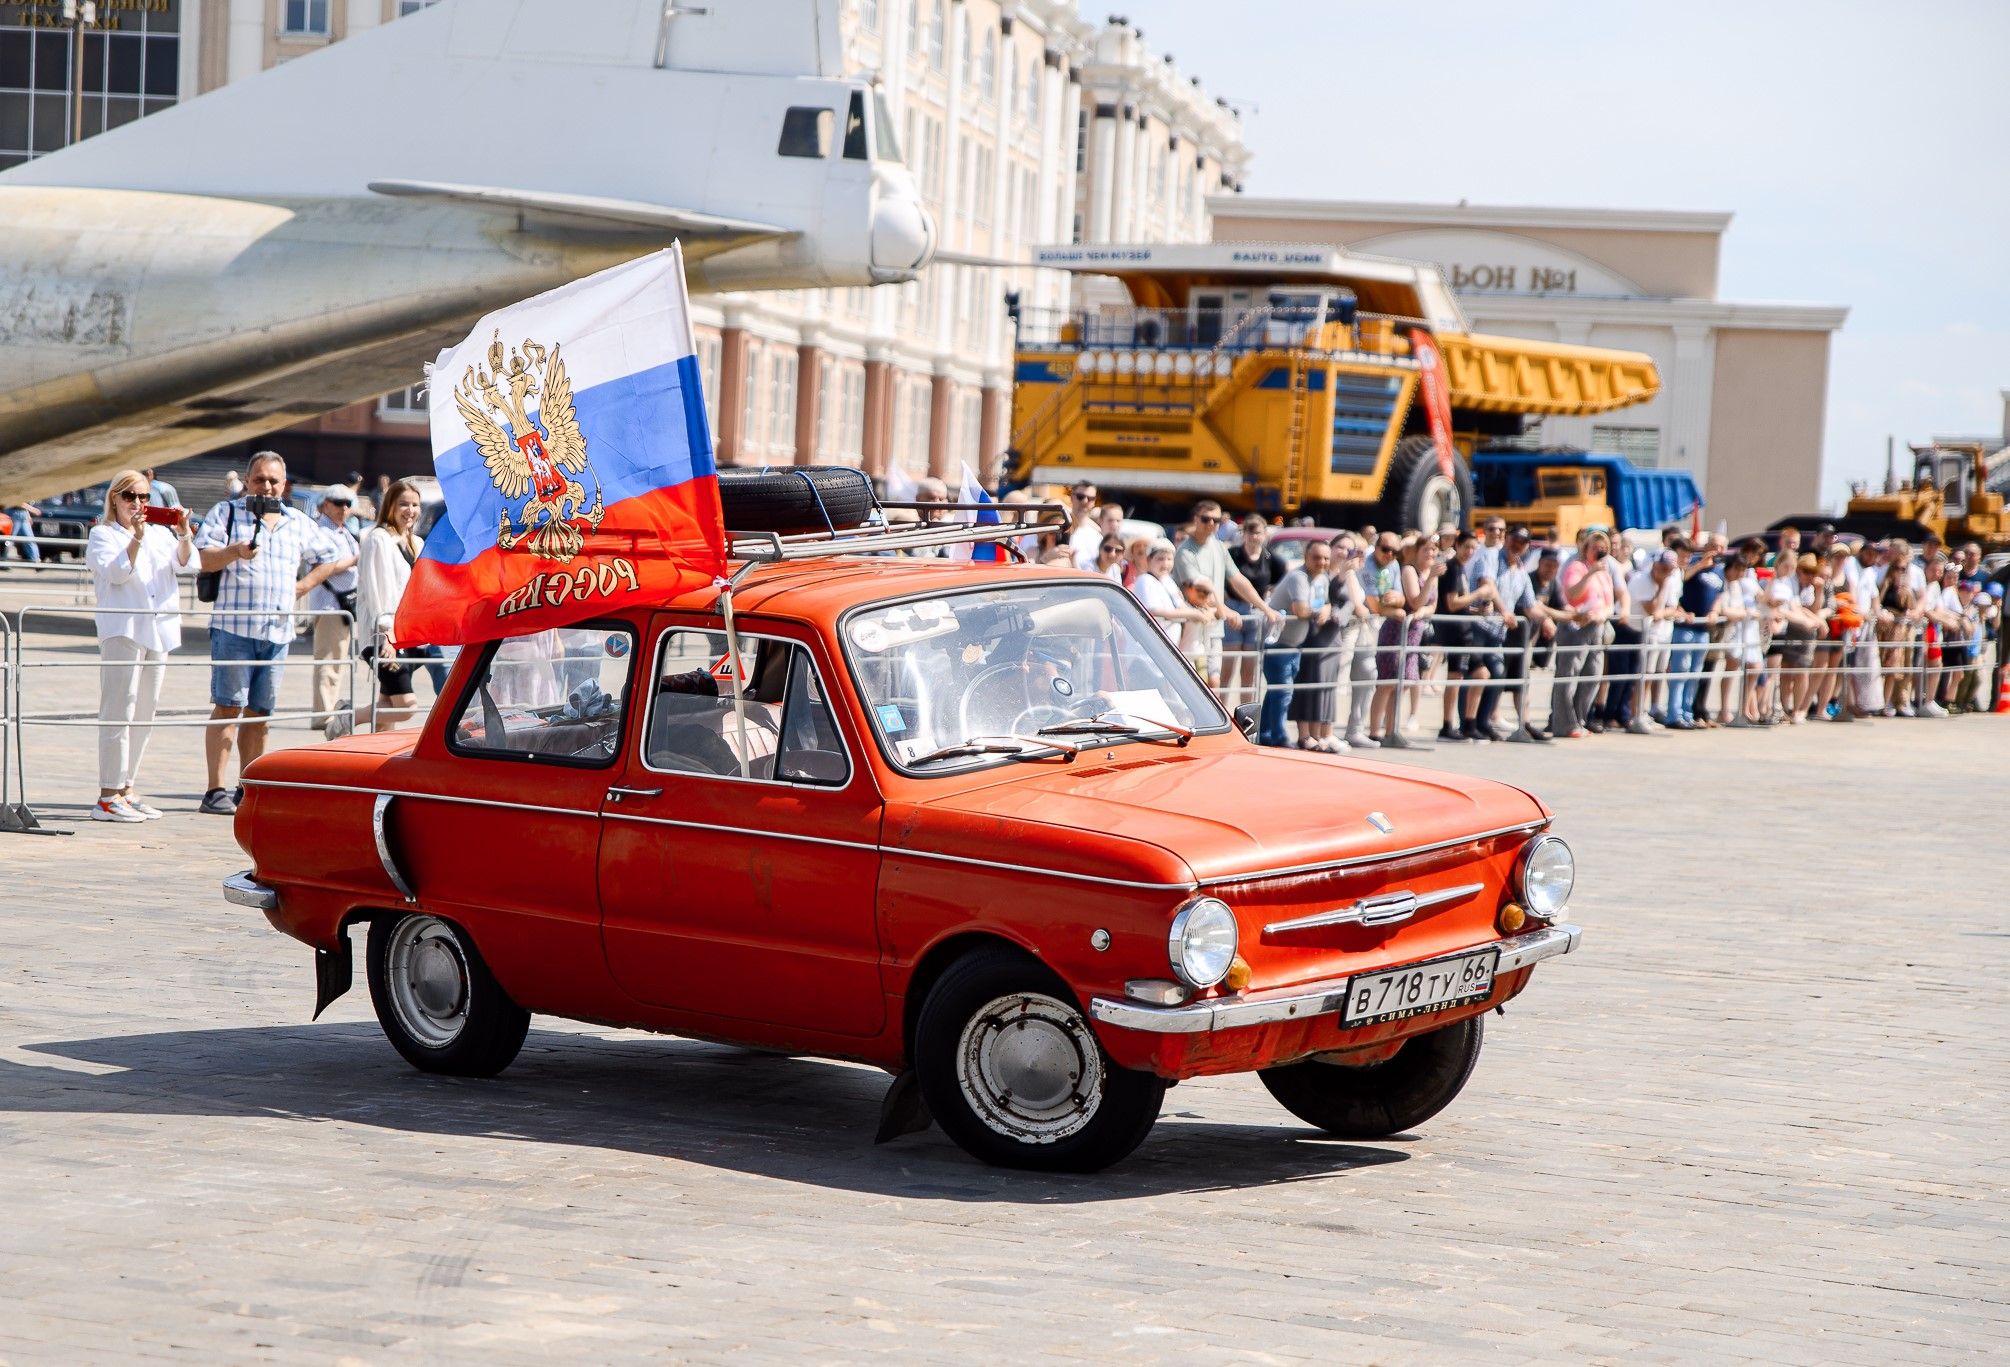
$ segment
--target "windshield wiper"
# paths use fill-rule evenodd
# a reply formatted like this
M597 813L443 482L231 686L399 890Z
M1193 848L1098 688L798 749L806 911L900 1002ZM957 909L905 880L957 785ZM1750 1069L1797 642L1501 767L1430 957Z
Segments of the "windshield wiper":
M1180 747L1185 747L1195 734L1190 730L1167 722L1141 717L1135 719L1140 725L1110 720L1111 713L1105 712L1091 717L1053 724L1039 729L1036 734L1040 736L1061 735L1088 735L1133 736L1156 741L1170 741ZM1144 735L1147 728L1166 733L1162 735Z
M1064 763L1073 761L1078 753L1074 747L1038 737L1010 736L996 739L974 737L942 747L925 755L906 761L909 766L917 766L944 758L993 754L1001 754L1024 758L1028 757L1026 747L1031 745L1061 758Z

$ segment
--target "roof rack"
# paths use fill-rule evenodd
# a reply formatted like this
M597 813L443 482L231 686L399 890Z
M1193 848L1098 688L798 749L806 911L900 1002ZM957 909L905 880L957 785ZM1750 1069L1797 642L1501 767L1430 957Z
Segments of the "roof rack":
M881 509L903 508L922 513L990 513L1001 518L997 524L948 523L866 524L848 528L795 534L728 530L730 557L744 562L740 574L757 565L847 555L887 554L901 551L971 544L1010 542L1023 536L1049 532L1066 534L1067 512L1060 504L930 503L881 503Z

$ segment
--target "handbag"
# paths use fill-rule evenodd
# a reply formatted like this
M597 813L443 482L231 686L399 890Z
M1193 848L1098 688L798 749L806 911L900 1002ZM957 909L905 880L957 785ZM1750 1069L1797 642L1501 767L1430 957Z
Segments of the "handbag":
M223 570L200 571L196 578L196 593L199 601L205 603L214 603L218 597ZM228 504L228 522L225 540L226 546L234 540L235 502Z

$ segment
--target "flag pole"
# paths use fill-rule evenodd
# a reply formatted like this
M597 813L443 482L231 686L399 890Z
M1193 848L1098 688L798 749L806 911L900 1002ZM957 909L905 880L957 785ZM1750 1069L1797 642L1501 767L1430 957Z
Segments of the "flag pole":
M738 737L737 749L741 778L750 778L748 754L743 669L734 614L732 585L729 580L722 586L721 603L727 642L727 651L733 685L733 704Z

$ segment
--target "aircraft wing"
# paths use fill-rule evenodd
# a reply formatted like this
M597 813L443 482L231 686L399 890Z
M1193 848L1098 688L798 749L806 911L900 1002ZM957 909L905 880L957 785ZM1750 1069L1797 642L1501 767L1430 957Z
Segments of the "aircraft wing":
M371 181L367 188L380 195L463 205L524 216L559 229L675 236L700 255L714 254L756 242L794 236L794 229L628 200L500 187L417 181Z

